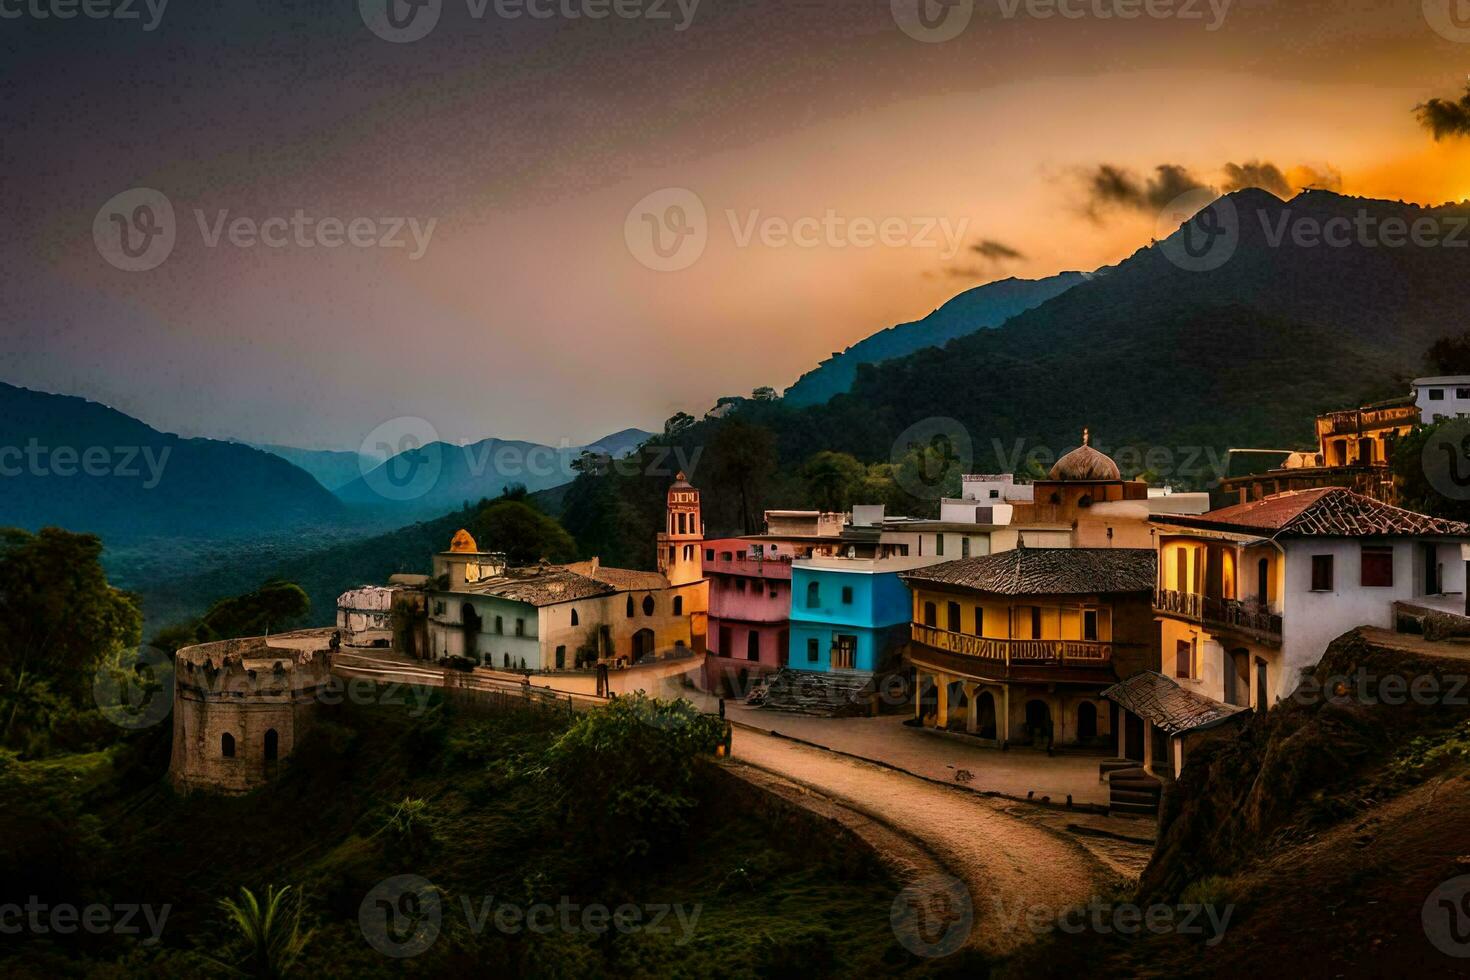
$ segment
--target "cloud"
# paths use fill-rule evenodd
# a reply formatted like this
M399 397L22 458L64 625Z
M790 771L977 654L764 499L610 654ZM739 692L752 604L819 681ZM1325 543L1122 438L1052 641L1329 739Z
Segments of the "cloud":
M961 265L945 266L937 275L944 278L986 281L998 278L1007 263L1026 259L1024 253L1009 245L994 239L983 239L969 247L969 252L978 257L979 261ZM932 278L935 274L925 272L925 278Z
M1298 190L1309 189L1325 190L1337 193L1342 191L1343 179L1341 172L1331 165L1318 168L1300 164L1289 171L1288 178L1292 186Z
M993 240L987 239L971 246L971 251L987 259L999 261L1004 260L1016 260L1025 258L1024 254L1006 244Z
M1263 189L1283 199L1293 196L1292 188L1286 175L1274 164L1261 161L1251 161L1243 164L1227 163L1223 168L1226 179L1222 189L1225 194L1248 188L1258 188Z
M1433 98L1416 106L1414 111L1420 124L1432 133L1435 140L1439 141L1447 137L1470 136L1470 85L1465 92L1458 100L1449 100Z
M1183 166L1172 164L1162 164L1156 167L1153 177L1143 179L1124 169L1110 164L1102 164L1086 175L1089 198L1087 212L1094 220L1099 219L1103 211L1114 208L1151 212L1156 212L1182 195L1201 189L1214 191L1212 187L1194 176Z

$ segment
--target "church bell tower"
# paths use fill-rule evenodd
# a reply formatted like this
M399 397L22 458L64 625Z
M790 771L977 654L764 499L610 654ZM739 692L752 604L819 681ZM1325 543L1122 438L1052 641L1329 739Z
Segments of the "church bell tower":
M672 585L678 586L704 579L702 565L703 558L702 549L704 533L701 511L699 490L691 486L681 471L668 490L666 508L666 528L658 536L658 555L659 571L667 577Z

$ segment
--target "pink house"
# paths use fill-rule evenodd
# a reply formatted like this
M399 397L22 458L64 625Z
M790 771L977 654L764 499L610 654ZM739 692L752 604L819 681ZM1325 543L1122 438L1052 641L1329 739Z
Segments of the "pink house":
M784 667L788 640L792 560L797 558L836 554L845 515L798 511L767 511L767 534L704 541L704 572L709 581L709 608L707 688L741 698L757 680Z

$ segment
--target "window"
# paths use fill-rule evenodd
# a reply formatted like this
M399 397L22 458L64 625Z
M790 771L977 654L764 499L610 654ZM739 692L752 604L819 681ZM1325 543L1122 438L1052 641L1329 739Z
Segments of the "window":
M983 636L984 630L984 609L978 605L974 608L974 635L979 636Z
M721 552L720 555L720 561L730 562L733 558L733 554L730 552Z
M807 662L814 663L818 661L819 651L818 639L810 637L807 641Z
M944 535L941 533L935 535L935 556L944 556L945 552L944 547Z
M1099 620L1098 611L1094 609L1088 609L1083 611L1083 640L1096 642L1099 638Z
M731 654L733 644L731 627L723 625L718 630L719 644L717 652L719 656L729 658Z
M500 616L495 616L495 634L503 634L503 618Z
M1470 399L1470 388L1457 388L1455 392L1455 397L1458 399Z
M1000 498L1000 491L997 489L991 489L989 492L989 499L995 500Z
M851 586L843 586L841 592L841 600L844 605L851 605L853 602L853 590Z
M435 601L434 611L435 615L443 615L445 612L445 603L442 601Z
M574 607L570 614L570 622L573 627L579 625L579 617L578 612Z
M820 592L819 583L814 581L807 584L806 599L806 608L817 608L820 604Z
M705 549L705 561L715 561L715 551L712 549Z
M1031 607L1032 639L1038 639L1042 638L1042 611L1041 607Z
M642 602L642 611L645 616L653 616L655 609L655 602L652 596L645 596Z
M515 635L519 637L525 636L525 619L518 617L515 621Z
M1361 554L1361 586L1366 587L1393 587L1393 547L1373 546L1364 545Z
M924 625L932 628L937 626L937 608L935 602L925 602L923 609L923 617Z
M683 596L675 596L672 603L673 615L678 616L683 616Z
M961 610L959 602L947 602L947 629L951 632L961 632Z
M560 645L555 648L555 668L560 670L565 668L566 654L566 646Z
M969 537L962 537L961 542L961 558L969 558L971 554L971 541Z
M1443 389L1429 389L1429 400L1434 401L1443 401L1445 397L1445 393Z
M742 594L746 592L746 583L745 579L741 578L736 580L736 591Z
M628 595L626 599L625 612L627 618L633 618L635 615L635 604L632 596Z
M1312 576L1311 581L1311 590L1315 592L1331 592L1334 587L1334 562L1332 554L1313 555L1311 559Z
M1176 645L1176 678L1191 678L1193 665L1193 646L1191 641L1179 640Z
M264 759L266 763L272 763L278 761L279 751L279 737L278 732L274 729L270 729L265 732L263 745L264 751Z
M679 534L683 534L687 532L687 524L686 526L687 516L683 511L677 514L677 525Z
M235 758L235 740L232 734L226 732L221 735L221 753L223 758Z
M760 650L760 636L757 630L750 630L747 634L747 644L746 659L750 661L758 661Z

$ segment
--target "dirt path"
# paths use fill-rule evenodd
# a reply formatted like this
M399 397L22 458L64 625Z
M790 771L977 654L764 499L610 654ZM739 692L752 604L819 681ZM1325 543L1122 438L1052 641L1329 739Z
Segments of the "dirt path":
M1090 850L1081 839L1038 819L1008 811L1020 807L920 780L904 773L746 729L736 732L733 759L784 777L918 841L951 874L967 887L975 921L969 943L990 956L1003 957L1037 937L1026 917L1033 909L1040 918L1052 918L1064 907L1085 902L1120 882L1119 867Z

